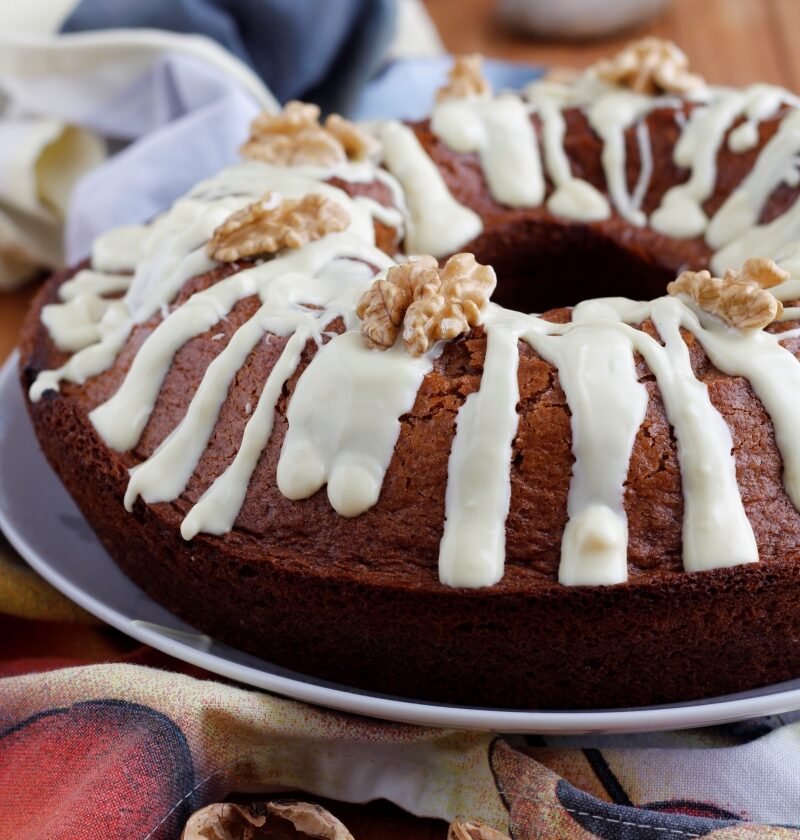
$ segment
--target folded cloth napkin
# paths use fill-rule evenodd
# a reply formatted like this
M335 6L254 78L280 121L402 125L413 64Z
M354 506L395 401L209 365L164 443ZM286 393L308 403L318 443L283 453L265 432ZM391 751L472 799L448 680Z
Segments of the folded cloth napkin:
M81 0L62 25L63 33L126 28L153 29L207 36L251 67L279 100L301 99L319 104L324 112L349 113L364 84L377 69L392 36L396 12L394 0L216 0L178 0L166 3L161 0L138 0L126 3L119 0Z
M24 115L14 119L0 117L0 286L8 287L31 272L15 271L15 256L22 248L30 265L56 266L84 257L98 232L125 222L153 218L193 184L234 160L248 122L260 110L278 106L255 74L212 42L199 37L125 31L67 36L0 36L0 87L8 97L7 111ZM49 177L59 189L59 204L47 199L48 172L41 164L49 159L58 172ZM102 138L122 150L102 164ZM62 227L66 216L65 248L61 247ZM60 151L48 137L47 129L61 144ZM2 222L5 214L8 222L4 237ZM30 141L40 135L39 144Z
M301 98L317 102L326 110L348 111L384 54L393 30L396 0L337 0L328 4L307 0L195 0L168 3L152 0L123 3L113 0L83 0L68 11L61 35L6 32L0 36L0 290L16 287L42 267L53 268L84 256L94 235L116 225L150 219L198 181L234 161L250 120L259 110L277 108L277 99ZM118 153L103 166L107 140ZM66 218L65 246L62 250L62 227Z
M88 131L51 117L15 116L9 107L5 118L0 120L0 290L13 288L29 279L43 266L56 266L60 264L62 251L61 243L63 222L70 194L80 177L102 162L106 150L100 138Z

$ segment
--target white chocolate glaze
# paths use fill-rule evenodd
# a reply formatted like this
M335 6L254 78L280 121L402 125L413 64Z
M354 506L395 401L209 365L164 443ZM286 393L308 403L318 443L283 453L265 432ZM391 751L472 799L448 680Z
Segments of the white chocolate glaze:
M263 297L268 291L272 280L283 277L314 275L335 259L350 257L385 265L386 257L373 246L347 232L328 236L301 249L278 256L253 268L238 273L191 296L186 303L171 312L142 344L121 387L111 399L94 410L90 416L95 427L109 446L124 451L135 446L149 418L164 379L178 350L191 339L208 331L224 318L239 301L257 294Z
M92 412L90 418L97 431L109 446L121 451L134 448L149 418L165 377L178 350L192 338L209 330L228 314L238 301L257 292L251 273L243 272L193 296L183 305L166 316L145 341L136 355L123 383L113 397Z
M774 112L782 99L789 101L794 98L788 92L782 91L776 96L776 89L761 84L741 90L718 89L713 99L708 104L693 111L675 147L674 158L676 164L692 171L688 182L671 188L665 195L660 206L651 216L650 223L655 230L676 238L689 238L705 234L709 221L701 204L713 194L717 178L716 160L720 146L736 120L742 116L753 122ZM717 248L716 242L726 242L732 237L723 218L721 222L713 223L714 237L708 243Z
M513 207L527 207L539 205L544 197L545 186L542 172L538 143L527 109L516 95L507 94L496 98L473 98L449 99L437 104L431 116L431 130L451 148L459 152L478 152L491 194L498 202Z
M647 121L639 120L636 126L636 133L640 162L640 172L631 197L631 206L638 210L642 204L649 188L653 173L654 167L652 148Z
M458 413L456 431L450 455L445 503L445 520L439 558L439 580L450 586L472 587L491 585L502 578L505 559L505 524L509 509L511 494L509 475L512 443L517 431L518 420L516 407L519 397L517 380L518 356L518 334L512 325L519 319L503 320L506 312L492 305L486 321L487 347L480 389L467 397Z
M494 98L449 99L437 104L431 116L432 131L448 146L458 152L478 152L489 187L497 202L516 207L536 207L544 203L553 214L576 221L600 221L611 216L609 201L596 187L573 175L565 147L565 109L581 108L602 143L601 159L607 191L616 212L634 226L650 225L654 230L674 238L705 237L709 245L718 251L713 266L729 265L753 253L770 253L800 236L795 214L773 227L756 225L764 205L778 184L798 184L797 156L800 152L800 99L783 89L761 83L741 90L705 87L694 98L688 119L684 116L682 100L633 93L602 83L588 73L573 85L534 81L524 93L540 123L545 169L555 188L545 196L538 141L531 122L522 118L520 102L510 93ZM681 133L673 151L675 164L690 171L688 180L669 189L648 221L641 208L652 177L653 155L645 117L657 108L672 108ZM711 220L706 214L703 203L713 194L717 181L717 157L725 139L732 150L741 154L758 144L758 123L772 117L785 106L789 106L778 131L760 153L753 169ZM624 132L635 126L639 152L639 173L632 192L628 191Z
M437 167L428 156L411 129L397 122L390 122L383 129L381 135L385 165L403 187L409 213L407 221L405 246L408 253L423 253L439 257L457 251L482 231L482 221L476 213L460 204L451 195Z
M639 227L645 225L646 217L629 195L626 179L625 131L643 118L654 105L654 100L650 97L632 93L620 92L601 97L589 108L588 117L589 123L603 141L603 150L601 156L608 191L619 214L632 224Z
M769 223L755 226L716 252L712 258L710 265L715 274L721 276L727 269L739 267L751 254L777 254L787 245L800 239L800 201L796 201L789 210Z
M641 341L638 348L656 377L666 413L677 442L684 500L683 541L683 565L688 572L757 561L758 553L753 533L745 513L737 482L732 438L727 424L711 402L706 385L694 377L688 350L679 330L690 314L686 306L674 298L662 298L653 302L651 316L664 343L663 348L655 342ZM723 330L715 323L708 332Z
M604 196L592 185L587 181L577 178L570 178L557 188L548 200L547 205L548 209L555 215L570 219L587 222L604 220L610 216L610 209Z
M68 353L74 353L101 340L110 327L125 319L126 310L122 302L106 299L87 291L73 296L66 303L45 305L42 309L41 319L58 349Z
M60 301L43 308L42 320L59 349L72 354L61 368L40 373L30 392L32 401L64 381L81 382L110 368L135 329L146 333L117 392L89 415L98 434L114 450L136 449L177 352L203 335L220 344L182 418L153 454L132 470L125 505L174 501L184 493L212 439L233 381L263 340L285 342L255 402L240 406L245 426L236 454L189 511L180 530L187 540L201 533L223 535L233 528L262 454L272 435L281 394L299 369L305 348L316 352L293 386L286 413L287 427L274 481L287 499L308 498L326 485L331 507L345 518L360 515L377 503L402 425L442 346L414 359L399 344L383 353L366 349L357 330L356 302L378 272L394 264L375 244L376 220L405 232L405 252L447 256L481 233L481 218L456 200L411 128L392 121L376 128L382 142L383 166L369 161L334 167L277 167L253 162L234 167L199 185L150 225L123 228L98 238L90 266L60 287ZM728 425L693 370L684 332L692 334L719 371L747 378L773 423L788 497L800 508L800 363L781 343L800 334L733 330L680 297L643 302L614 298L583 301L564 325L490 304L483 316L488 345L480 385L459 410L449 460L439 572L443 584L467 587L490 586L502 578L506 556L506 525L511 499L511 460L517 429L519 341L555 367L569 408L574 457L558 578L565 585L606 585L625 582L628 572L628 526L624 501L631 456L651 398L641 376L652 373L677 445L684 501L683 563L687 572L755 562L759 554L737 482L734 443ZM555 215L581 222L601 221L613 214L676 238L703 236L716 251L710 264L717 275L753 256L775 256L792 277L773 291L784 301L800 296L800 201L768 224L759 224L764 206L778 185L799 183L800 101L781 89L760 85L740 91L705 88L693 103L629 93L586 77L573 86L537 82L526 91L527 102L513 95L444 101L432 113L432 130L450 149L476 153L495 201L514 207L546 206ZM348 210L350 226L294 251L287 249L191 292L186 282L219 266L205 252L211 233L231 214L270 191L291 199L318 191ZM674 163L689 170L687 180L669 190L649 221L642 211L655 168L646 116L656 108L673 109L679 134ZM759 144L759 122L781 112L788 110L747 176L711 220L703 207L717 186L716 160L722 145L741 155ZM565 110L579 107L601 141L606 194L573 173L567 151ZM335 177L355 183L381 182L390 190L392 208L361 195L353 198L325 181ZM633 128L639 150L639 175L629 189L624 134ZM226 318L247 297L256 310L237 330L227 330ZM659 338L640 328L650 318ZM800 316L800 308L787 308L784 319ZM345 332L330 334L340 318Z
M731 131L728 136L728 148L732 151L740 154L750 150L758 144L759 136L758 127L756 123L751 121L745 121Z
M771 117L778 111L783 103L790 103L796 107L798 100L782 88L765 85L753 85L750 90L757 93L750 98L744 110L744 121L729 133L728 146L731 151L742 153L756 147L759 138L758 123Z
M728 426L711 401L705 384L695 378L681 328L692 331L719 369L750 378L774 421L779 448L800 454L800 441L791 421L800 407L796 390L778 384L800 382L800 362L779 344L780 336L758 331L743 335L709 316L701 322L690 303L671 296L647 302L605 298L578 304L571 323L559 325L492 306L486 316L487 360L480 390L469 397L460 414L449 465L445 530L440 557L441 581L455 586L488 586L501 576L510 485L510 453L516 425L516 356L509 351L521 338L557 368L571 414L574 462L568 502L568 519L562 539L559 580L566 585L615 584L627 580L627 522L622 498L633 446L649 402L645 387L637 380L633 351L640 353L655 379L678 445L684 499L683 560L687 572L755 562L759 555L737 484L733 443ZM788 457L785 469L786 490L796 504L800 466L797 457ZM631 325L652 318L663 344Z
M263 307L234 334L226 347L209 365L184 417L179 424L151 457L132 470L125 498L125 506L130 511L136 499L141 496L147 503L170 501L177 498L186 487L210 439L231 383L238 372L244 365L248 356L263 337L265 332L264 321L268 307Z
M288 499L306 499L327 483L328 497L333 508L342 516L354 517L376 504L400 431L400 417L412 410L420 384L432 365L429 357L414 358L408 354L400 342L384 353L376 353L366 347L359 332L353 331L335 337L318 352L297 383L287 413L289 427L284 440L277 471L277 486Z
M59 289L59 296L62 301L70 301L84 293L88 293L102 297L116 295L126 292L130 285L132 278L130 274L115 274L87 269L80 271L62 285Z
M571 413L573 464L567 512L569 517L563 537L559 581L567 585L619 584L627 579L627 519L623 503L624 489L634 441L645 414L648 401L647 389L637 379L630 336L607 322L582 321L576 309L576 328L558 337L535 343L534 348L557 368Z
M98 342L84 347L73 355L59 368L40 372L29 390L29 397L34 402L38 402L46 391L58 391L61 382L66 381L81 384L108 369L123 348L130 334L130 326L128 318L103 335Z
M713 248L723 249L754 226L767 199L780 182L797 183L796 157L799 151L797 111L800 100L788 91L770 85L754 85L746 89L706 88L694 99L689 117L685 117L681 100L663 97L648 97L605 85L587 76L572 86L536 81L524 93L540 122L546 172L555 188L543 201L553 214L577 221L597 221L610 217L609 200L591 184L573 175L565 147L566 126L563 111L580 107L603 143L602 160L607 190L617 213L636 226L646 225L673 238L704 236ZM681 133L674 149L675 164L691 171L687 181L669 189L648 221L641 209L652 176L653 158L645 117L656 108L672 108ZM773 117L784 105L789 108L776 136L765 146L748 178L731 196L715 217L709 220L702 205L712 195L717 181L716 157L727 134L729 148L741 154L758 144L758 122ZM626 180L625 131L635 125L641 165L633 192L629 194ZM762 239L783 246L797 238L797 229L787 224L770 230ZM452 148L457 148L455 128L439 134ZM496 166L506 166L506 178L513 177L514 165L498 156ZM752 238L738 247L737 254L752 245ZM440 104L433 114L434 131L437 124ZM521 206L538 206L542 201L531 201ZM728 258L722 255L715 264L720 265ZM463 106L486 108L486 104Z
M288 198L298 198L315 190L343 204L351 214L349 232L363 243L374 244L373 211L387 218L379 204L365 199L351 200L344 192L323 182L327 178L336 176L348 181L363 182L369 179L369 171L379 171L373 164L347 164L333 169L308 166L286 168L250 162L224 170L213 178L201 183L146 229L133 226L102 235L95 246L103 261L104 270L111 270L109 251L113 252L116 242L122 256L115 266L118 270L134 270L124 301L129 316L102 336L102 340L77 352L59 369L40 373L30 390L30 398L36 402L46 390L57 390L61 381L82 382L105 371L111 366L135 325L146 321L165 309L188 280L217 266L205 253L205 245L214 230L233 212L273 190ZM400 189L388 172L379 177L394 193ZM384 256L373 247L371 253L377 253L379 261ZM139 257L138 262L131 264L133 257Z
M177 499L188 482L209 440L231 382L252 348L266 332L290 337L264 387L255 410L248 421L241 446L232 464L211 486L188 514L182 526L182 533L187 540L201 532L220 534L232 529L259 457L272 432L276 404L285 383L296 372L302 349L310 338L321 344L324 330L336 318L342 316L348 326L358 298L371 281L372 275L365 264L339 259L322 268L317 275L298 276L290 273L275 276L261 295L265 303L256 315L237 330L226 349L209 367L183 421L152 457L133 472L125 504L132 505L137 495L142 494L146 501ZM170 474L168 487L163 477ZM302 307L303 302L318 308Z
M782 457L784 486L793 504L800 509L800 427L797 420L800 410L800 365L795 356L779 343L791 336L785 333L771 334L753 330L743 342L737 334L729 330L713 329L713 323L700 311L695 320L685 315L683 325L695 334L714 365L728 375L746 377L771 420L777 445ZM698 325L704 322L707 328L703 329Z
M702 235L709 221L701 204L712 194L716 181L716 162L718 151L726 132L743 109L744 103L742 93L738 91L725 91L713 102L693 110L675 146L673 156L676 165L690 170L690 177L686 182L670 188L664 196L660 205L650 218L650 224L653 229L675 238L690 238Z
M92 246L91 261L93 268L98 271L108 273L132 272L144 256L144 252L150 233L150 228L145 225L126 225L109 231L96 238Z
M275 405L286 382L296 370L308 335L300 329L290 337L279 359L270 372L254 412L250 417L240 446L234 459L224 472L218 477L185 518L181 526L181 533L184 539L190 540L201 532L220 535L230 531L245 499L250 480L259 458L271 435L274 422Z
M532 85L527 89L526 94L539 116L542 126L542 137L547 171L556 188L547 200L547 208L556 215L577 221L599 221L608 218L611 213L610 206L605 196L587 181L573 176L570 163L564 147L566 124L562 111L574 102L571 88L544 82Z
M797 176L797 155L800 151L800 111L792 111L781 123L777 132L764 147L753 168L716 214L709 225L706 235L707 241L712 247L719 248L756 226L762 208L775 188L781 183Z

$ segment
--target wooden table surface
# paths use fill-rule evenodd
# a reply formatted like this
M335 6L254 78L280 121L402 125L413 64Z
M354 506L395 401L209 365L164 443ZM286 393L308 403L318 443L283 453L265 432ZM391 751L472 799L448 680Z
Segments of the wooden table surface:
M610 39L585 43L546 43L511 31L494 20L495 0L426 0L426 5L438 28L448 50L452 52L481 52L485 55L553 66L583 67L619 49L632 38L655 35L673 40L688 53L694 70L713 83L740 85L756 82L779 84L794 90L800 90L800 53L797 49L800 26L800 4L795 0L675 0L667 10L649 24ZM600 6L605 0L595 0Z
M790 48L800 39L800 5L796 0L676 0L668 10L650 24L611 40L583 44L545 43L512 32L494 20L494 0L426 0L426 6L438 27L448 50L452 52L482 52L489 56L553 65L582 67L616 50L634 36L654 34L674 40L689 54L693 68L712 82L739 85L759 81L780 84L800 92L800 50ZM332 809L346 822L358 840L430 840L446 837L444 824L428 820L415 820L384 802L367 806L333 805ZM16 344L18 331L33 290L0 295L0 360L4 359Z

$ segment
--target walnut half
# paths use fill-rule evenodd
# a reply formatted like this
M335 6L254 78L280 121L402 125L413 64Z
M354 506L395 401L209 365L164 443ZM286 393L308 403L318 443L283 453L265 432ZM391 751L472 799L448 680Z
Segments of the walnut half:
M702 77L689 72L689 60L685 53L673 42L655 37L647 37L630 43L621 51L611 58L598 62L592 68L600 79L628 88L636 92L650 95L664 93L686 94L706 85Z
M259 200L232 214L214 232L207 246L207 255L220 262L230 262L274 253L284 248L297 249L330 233L344 231L351 221L347 210L339 204L318 193L309 194L300 199L282 199L278 193L267 193Z
M385 278L378 278L361 298L357 310L358 317L362 319L361 330L367 345L374 349L386 350L393 346L400 333L410 355L421 356L437 341L453 339L477 325L496 285L496 276L493 268L477 263L472 254L463 253L452 256L441 270L432 256L416 256L390 269Z
M671 295L686 294L705 311L718 317L729 325L741 329L762 329L781 316L784 306L767 290L789 279L789 274L777 266L772 260L764 258L747 259L740 270L729 269L723 278L715 278L706 270L697 272L684 271L666 288Z
M481 54L457 55L448 75L448 81L446 85L438 89L436 96L437 101L485 96L490 94L491 88L482 71L483 58Z
M241 148L242 155L247 159L278 165L291 166L306 164L328 166L344 163L348 160L362 160L368 158L376 151L377 141L357 125L338 115L329 115L324 125L319 123L320 109L317 105L291 100L279 114L262 113L252 121L250 139Z

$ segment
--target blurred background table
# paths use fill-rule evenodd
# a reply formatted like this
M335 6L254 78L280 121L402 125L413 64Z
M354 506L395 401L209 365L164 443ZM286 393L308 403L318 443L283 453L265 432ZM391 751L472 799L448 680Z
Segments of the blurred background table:
M583 43L546 43L516 33L494 20L495 0L426 0L425 4L439 31L448 52L481 52L489 56L554 66L583 67L619 49L632 38L654 35L673 40L689 54L692 67L710 82L737 86L755 82L773 83L800 91L800 51L796 48L800 27L800 4L795 0L677 0L649 24L622 33L615 38Z
M555 66L582 67L617 50L631 38L651 34L674 40L689 54L693 68L714 83L742 85L758 81L778 84L800 91L800 51L791 47L800 29L800 4L795 0L678 0L664 13L645 26L599 42L573 43L548 43L515 33L493 18L494 0L426 0L426 5L449 52L481 52L489 56ZM446 837L443 824L427 820L415 820L383 802L367 806L329 805L359 840L428 840ZM21 323L34 290L29 289L0 296L0 361L4 360L16 344Z

